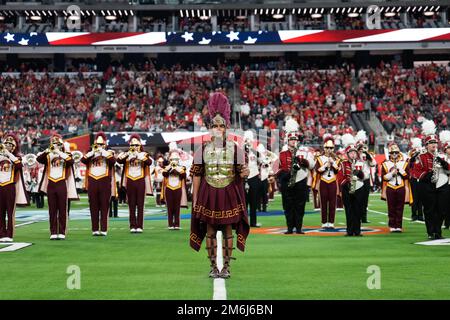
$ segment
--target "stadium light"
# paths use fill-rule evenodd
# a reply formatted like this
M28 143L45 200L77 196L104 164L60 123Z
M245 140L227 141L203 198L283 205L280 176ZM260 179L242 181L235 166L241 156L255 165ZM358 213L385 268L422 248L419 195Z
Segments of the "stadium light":
M113 11L113 15L116 16L117 15L114 9Z
M42 13L44 16L48 16L47 15L45 11L42 11Z
M331 14L333 14L334 10L334 8L331 8L330 13Z
M402 8L403 7L398 7L397 9L397 13L400 12L400 11Z
M307 8L304 8L303 14L306 14Z
M434 14L434 12L430 11L425 11L424 14L426 16L433 16Z
M93 16L97 15L96 14L95 11L91 10Z
M102 9L101 12L104 17L105 15L105 13Z
M360 16L359 15L359 13L353 12L349 13L348 12L348 17L353 18Z
M284 8L282 14L284 15L286 12L286 8Z
M271 14L273 15L275 13L275 9L272 9Z
M325 9L323 8L321 8L321 12L319 13L323 14Z
M189 12L190 11L186 10L186 17L190 18L189 17Z
M423 7L421 5L418 10L418 12L422 11Z
M265 14L268 15L269 11L269 9L267 7Z
M11 10L7 11L9 12L11 16L14 16L14 14ZM5 10L5 12L6 12L6 11Z
M312 15L311 13L311 18L316 19L320 18L323 16L319 13L313 13Z
M121 10L118 10L120 16L122 16L122 14ZM87 12L89 12L88 10ZM181 10L180 9L180 11L181 11Z
M362 6L359 10L359 13L362 13L363 9L363 8Z
M26 11L25 9L25 13L28 17L29 15L28 11Z
M295 7L294 9L293 7L292 12L291 14L295 14Z
M301 8L298 8L297 10L297 14L301 14Z
M35 16L31 16L30 19L34 21L40 21L42 18L39 16L33 15Z
M440 9L440 6L439 6L434 10L437 11Z
M337 8L336 11L336 13L339 13L340 8Z
M392 12L386 12L384 15L387 17L392 17L396 15L396 13Z
M106 11L108 16L111 16L111 14L109 10Z
M184 17L183 12L183 10L181 10L179 11L180 17L184 18L182 17ZM120 9L119 12L120 14Z
M415 11L417 8L415 5L412 10L412 12L416 12Z
M260 11L260 15L264 14L263 13L263 9L261 7Z
M48 15L51 16L52 16L52 12L49 10L48 11Z
M191 10L191 16L194 17L195 17L195 13L194 10Z
M0 21L6 20L5 19L5 17L4 16L0 16Z
M312 8L311 9L310 7L309 14L312 14Z
M424 10L425 11L423 12L428 11L429 6L426 6Z
M281 19L285 16L282 14L274 14L272 17L275 19Z
M130 10L131 17L132 16L134 16L134 14L133 10Z
M68 17L67 16L67 13L64 9L62 12L63 12L64 16Z
M430 9L430 11L434 11L433 10L435 6L432 6Z

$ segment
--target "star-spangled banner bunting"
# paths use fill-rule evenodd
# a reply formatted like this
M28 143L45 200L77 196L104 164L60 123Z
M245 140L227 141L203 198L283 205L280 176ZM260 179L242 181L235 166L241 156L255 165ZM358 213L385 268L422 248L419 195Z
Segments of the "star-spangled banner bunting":
M22 33L0 33L0 46L87 46L98 45L103 46L124 45L144 45L148 46L159 45L171 46L175 45L183 46L252 45L283 44L344 43L364 43L421 42L439 41L443 42L450 41L450 28L418 28L414 29L384 30L295 30L271 32L266 31L244 32L231 31L227 32L186 32L167 32L102 33L76 32Z
M141 138L141 142L143 146L162 146L167 145L161 133L150 133L144 132L146 133L128 132L106 132L107 142L109 146L114 147L125 147L129 145L129 140L132 134L137 133Z

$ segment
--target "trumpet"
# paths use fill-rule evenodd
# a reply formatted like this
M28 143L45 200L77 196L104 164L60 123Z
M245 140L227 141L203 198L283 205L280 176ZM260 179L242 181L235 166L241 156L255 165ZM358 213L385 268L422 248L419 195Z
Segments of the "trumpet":
M4 153L6 150L6 148L4 144L0 144L0 153Z
M96 144L95 143L92 147L93 152L98 152L100 149L100 147Z
M52 144L51 146L50 144L49 150L52 154L53 153L56 151L56 146Z
M136 151L136 147L133 146L129 148L129 152L131 153L135 153Z

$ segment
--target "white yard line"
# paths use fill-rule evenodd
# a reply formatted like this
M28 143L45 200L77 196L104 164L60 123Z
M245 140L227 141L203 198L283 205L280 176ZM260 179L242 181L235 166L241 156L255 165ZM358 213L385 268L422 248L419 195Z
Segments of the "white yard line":
M38 222L36 221L28 221L30 222L26 222L19 224L18 224L14 227L19 227L32 224Z
M370 212L381 214L387 216L388 216L388 214L383 212L373 210L369 209L367 210ZM403 217L404 221L405 220L411 221L411 218ZM423 224L425 224L425 222L421 221L415 221L415 222Z
M213 300L227 300L225 283L225 279L221 278L218 278L214 279L214 285ZM221 231L217 231L217 266L220 272L221 269L222 271L223 265L223 259L222 240L223 236Z

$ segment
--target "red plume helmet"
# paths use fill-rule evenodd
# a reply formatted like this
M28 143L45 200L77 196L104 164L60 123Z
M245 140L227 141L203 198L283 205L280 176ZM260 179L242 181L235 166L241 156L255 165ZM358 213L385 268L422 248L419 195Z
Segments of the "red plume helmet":
M107 144L107 138L105 133L103 132L99 132L95 135L94 142L95 144L100 136L103 140L105 145Z
M230 120L231 108L228 99L223 93L219 92L214 92L216 93L211 94L209 99L208 102L208 110L211 122L213 118L219 115L226 121L226 125L229 126L230 124Z

